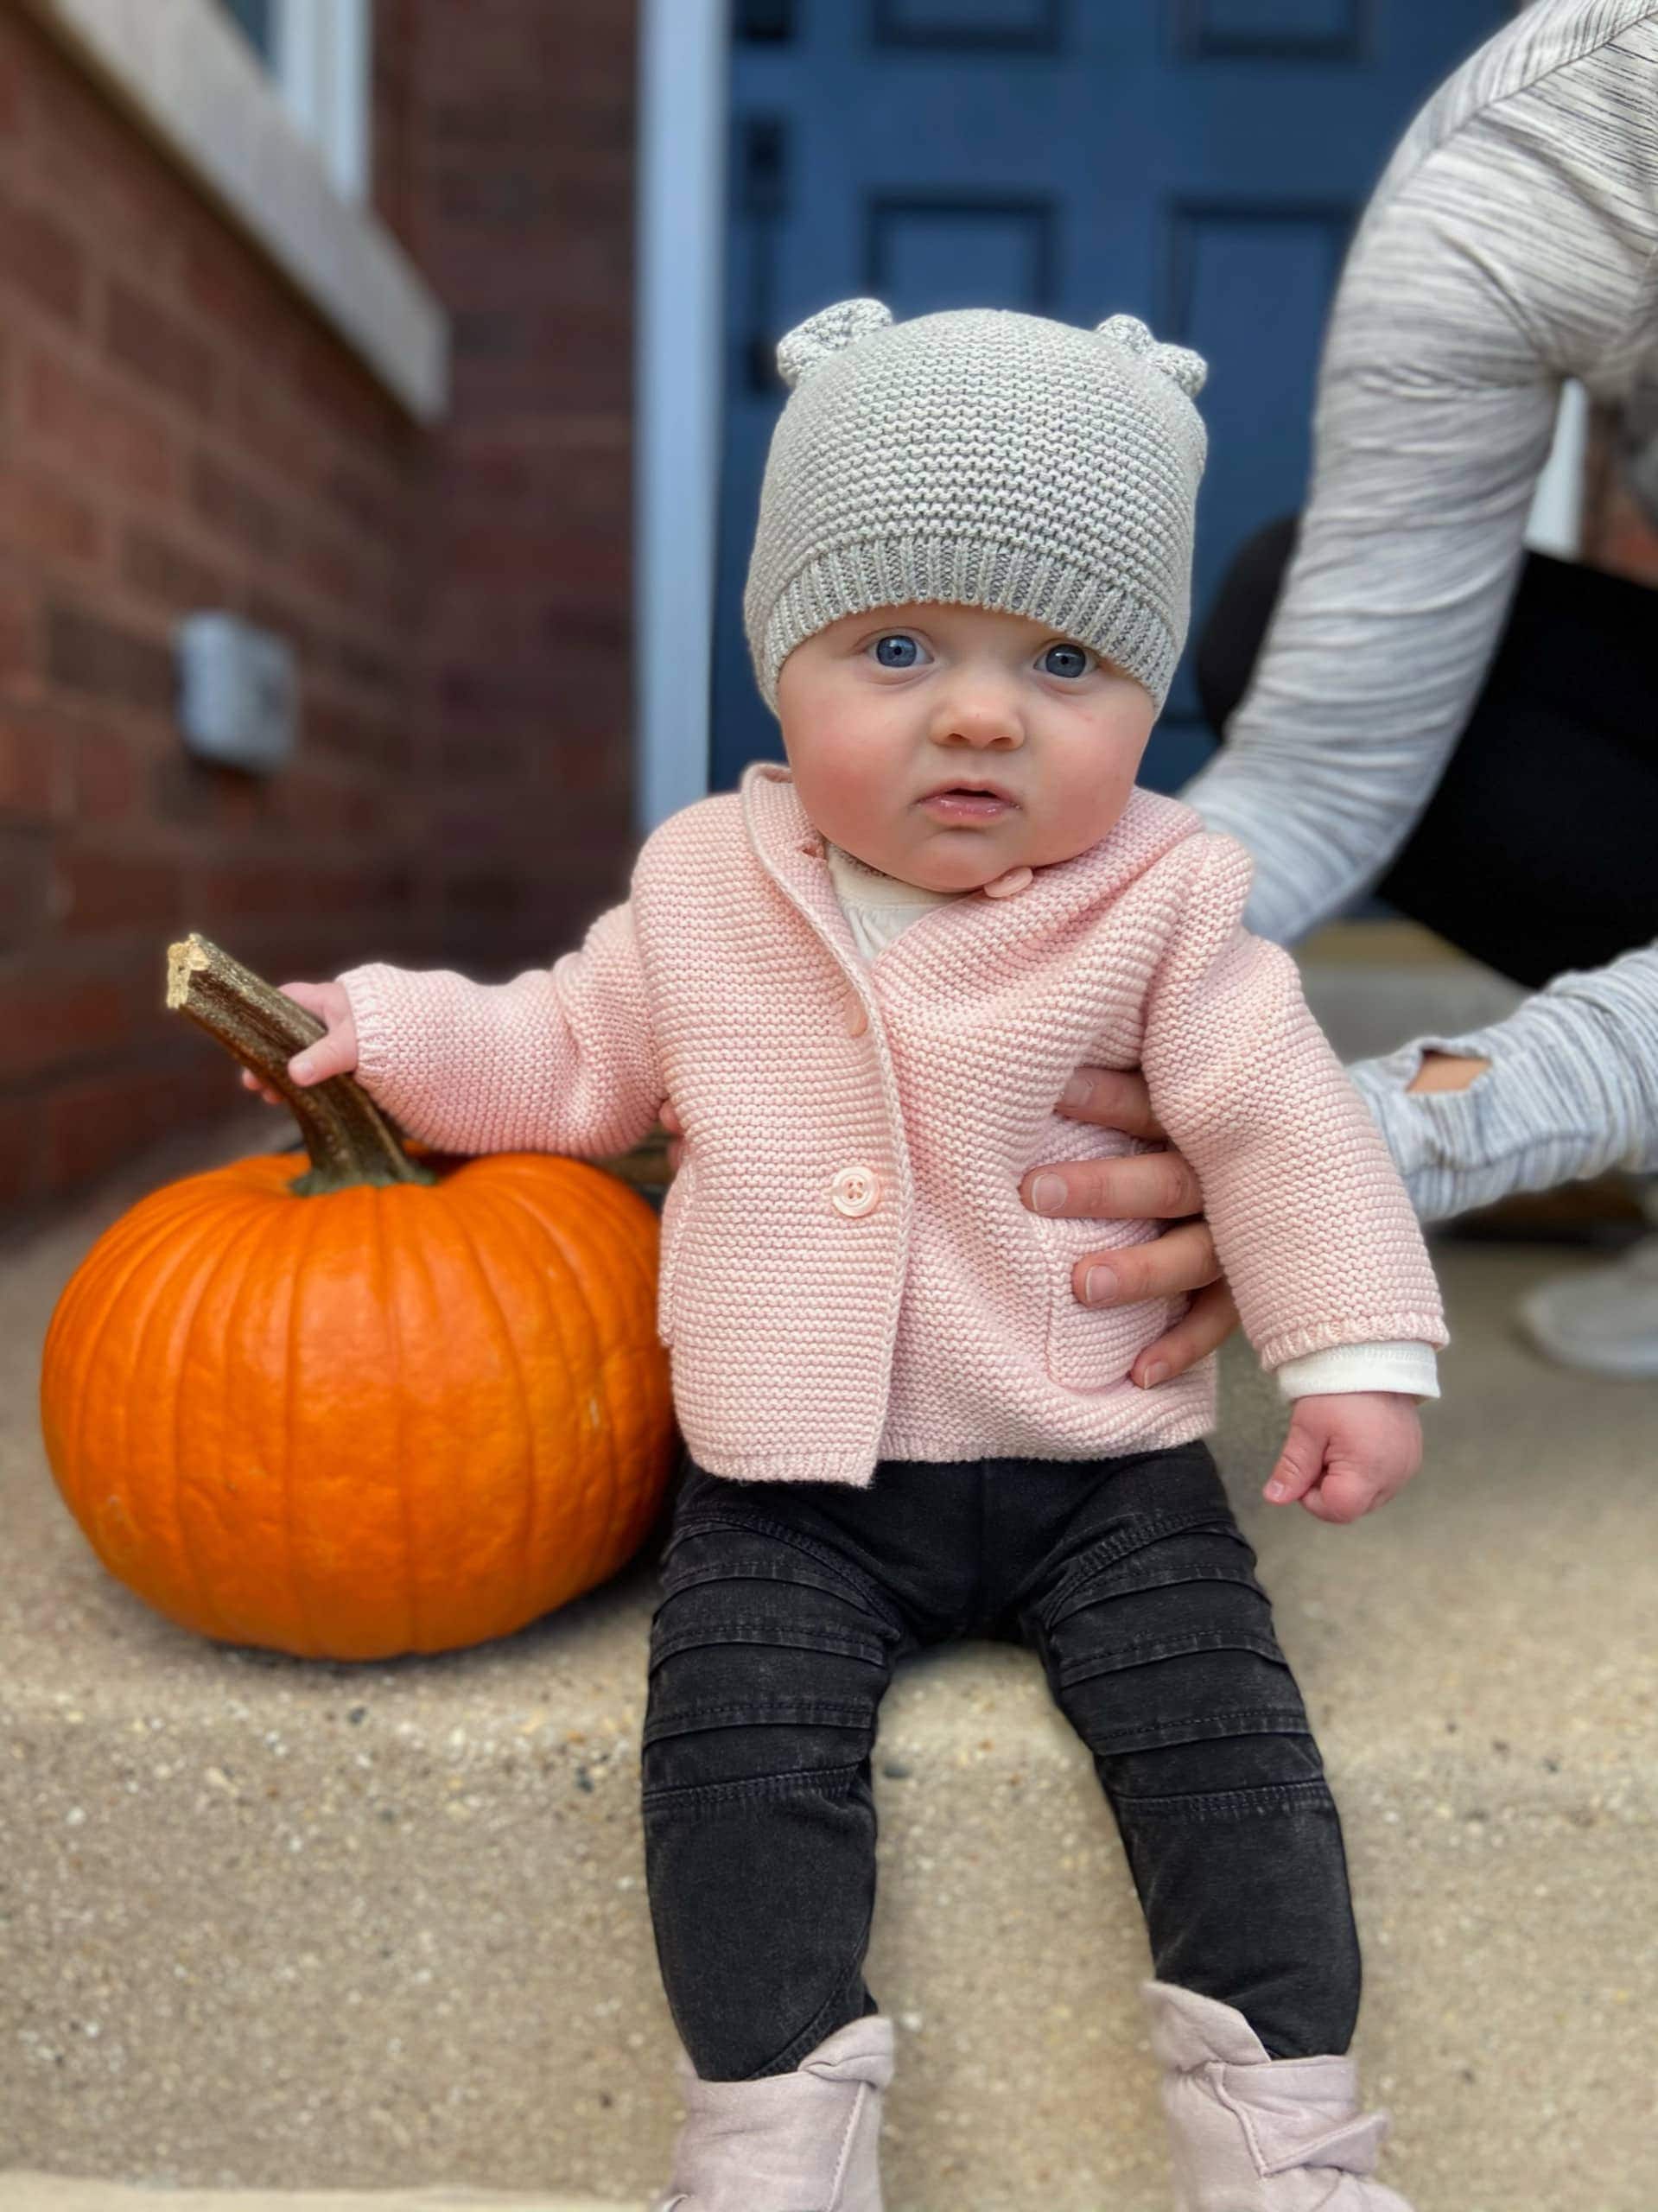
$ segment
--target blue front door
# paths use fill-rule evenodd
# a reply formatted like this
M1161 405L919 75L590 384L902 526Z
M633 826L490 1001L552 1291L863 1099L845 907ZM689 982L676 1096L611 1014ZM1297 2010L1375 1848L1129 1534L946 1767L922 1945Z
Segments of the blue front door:
M734 0L727 387L709 788L729 789L750 759L781 757L776 723L754 690L740 612L766 445L786 391L774 371L776 339L816 308L854 295L881 298L899 320L950 307L1005 305L1087 326L1125 309L1207 357L1210 458L1200 501L1193 608L1199 615L1236 546L1259 524L1299 505L1305 478L1313 378L1321 327L1351 225L1403 126L1431 89L1509 16L1506 0ZM1177 790L1210 750L1191 682L1189 650L1141 773L1153 788Z

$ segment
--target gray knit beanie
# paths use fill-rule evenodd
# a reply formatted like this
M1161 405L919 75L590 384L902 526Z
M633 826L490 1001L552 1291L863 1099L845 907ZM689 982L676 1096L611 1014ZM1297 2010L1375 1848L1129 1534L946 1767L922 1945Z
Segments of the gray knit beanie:
M1207 372L1197 353L1158 342L1137 318L1115 315L1091 331L1014 311L975 309L932 314L898 324L880 302L857 298L827 308L791 331L778 346L778 369L791 390L771 442L744 604L745 626L761 694L775 712L778 669L795 646L846 614L887 604L949 601L1023 614L1092 648L1140 682L1162 707L1187 630L1194 504L1207 443L1193 399Z

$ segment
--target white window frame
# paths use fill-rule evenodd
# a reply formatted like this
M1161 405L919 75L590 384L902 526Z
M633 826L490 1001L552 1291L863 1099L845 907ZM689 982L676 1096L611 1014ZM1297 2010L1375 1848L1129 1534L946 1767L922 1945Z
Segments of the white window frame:
M335 189L347 203L361 207L368 198L372 146L371 0L270 0L273 75L287 108L321 156Z
M367 204L370 0L274 0L274 76L218 0L22 0L31 15L294 283L370 370L418 421L441 416L448 397L448 325L442 306Z

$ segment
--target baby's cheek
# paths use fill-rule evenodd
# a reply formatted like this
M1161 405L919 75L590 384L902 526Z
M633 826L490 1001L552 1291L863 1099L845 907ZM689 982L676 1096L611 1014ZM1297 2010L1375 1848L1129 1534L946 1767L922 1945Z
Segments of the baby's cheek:
M832 842L860 854L878 866L889 855L891 820L895 808L895 775L890 765L873 764L854 752L795 761L794 772L797 797L816 830Z

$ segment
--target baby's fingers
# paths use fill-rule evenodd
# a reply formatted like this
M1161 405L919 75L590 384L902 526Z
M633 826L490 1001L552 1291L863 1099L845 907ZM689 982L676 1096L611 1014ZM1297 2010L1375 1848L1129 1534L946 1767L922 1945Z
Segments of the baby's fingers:
M1323 1437L1306 1427L1293 1424L1263 1492L1269 1503L1283 1503L1306 1499L1324 1469L1324 1448Z
M252 1070L245 1068L241 1071L239 1078L242 1087L255 1093L266 1103L280 1106L287 1103L281 1093L267 1084Z
M1347 1524L1364 1516L1380 1499L1375 1483L1348 1469L1328 1473L1321 1484L1300 1500L1305 1509L1321 1520L1337 1525Z
M287 1071L295 1082L307 1088L353 1071L359 1063L353 1028L331 1031L289 1060Z
M323 1034L299 1050L287 1063L286 1072L293 1082L305 1087L355 1071L359 1064L358 1043L349 995L337 982L294 981L281 985L280 995L293 1001L323 1025ZM252 1069L242 1070L240 1084L275 1106L289 1103L284 1094Z

